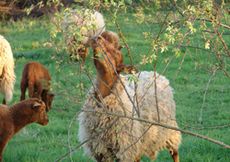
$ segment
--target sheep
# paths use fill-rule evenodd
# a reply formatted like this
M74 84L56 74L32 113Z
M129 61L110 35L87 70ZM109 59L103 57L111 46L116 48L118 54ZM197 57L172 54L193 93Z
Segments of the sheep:
M20 102L10 107L5 105L0 105L0 139L1 137L0 144L0 161L2 161L2 155L5 147L9 140L18 132L24 127L29 124L33 123L37 123L44 126L48 124L48 117L46 111L46 107L43 101L40 100L36 98L32 98Z
M115 76L114 67L117 68L123 62L121 61L117 64L116 58L119 58L121 54L118 49L112 48L110 44L102 39L98 39L97 42L101 47L101 51L95 44L91 44L94 51L94 60L97 73L96 83L91 89L78 117L79 123L79 130L78 137L80 142L85 143L83 146L84 152L95 160L102 162L104 161L109 162L118 161L127 162L140 161L142 155L149 156L152 160L156 159L158 152L163 149L168 149L174 161L175 162L179 162L179 155L178 150L181 140L181 132L153 125L123 117L118 117L121 116L134 117L150 121L163 123L171 126L178 127L176 120L176 107L174 102L172 89L169 85L169 81L164 76L152 71L149 72L145 71L133 74L137 81L130 81L131 75L123 75ZM102 98L99 103L96 96L99 95ZM109 56L97 58L99 54ZM155 93L157 96L157 103L156 100ZM118 116L112 115L110 114L117 114ZM106 51L101 54L102 50ZM157 87L155 90L155 82ZM108 64L108 58L110 59Z
M15 81L14 65L14 61L12 52L11 47L9 43L4 37L0 35L0 91L4 96L2 103L4 104L8 103L12 100L14 87Z
M94 37L100 35L105 29L105 23L102 14L97 11L95 11L87 9L83 9L81 10L69 10L71 11L65 13L61 26L67 47L67 50L71 58L75 58L73 59L78 60L81 58L82 63L81 66L83 66L85 62L85 60L88 54L89 40Z
M22 77L20 86L21 90L21 94L20 99L21 101L25 99L25 95L27 87L28 87L28 94L30 98L38 98L45 102L46 106L46 110L48 111L51 109L51 105L54 97L54 94L50 92L50 87L51 77L47 69L41 64L37 62L30 62L25 65L22 73Z

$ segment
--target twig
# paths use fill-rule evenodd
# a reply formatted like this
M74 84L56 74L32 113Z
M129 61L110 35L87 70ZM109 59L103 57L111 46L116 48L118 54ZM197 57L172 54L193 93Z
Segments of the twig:
M198 18L195 20L201 21L212 22L212 20L202 18ZM219 23L219 25L227 29L230 29L230 26L227 25L222 23Z
M74 115L70 122L68 129L68 143L69 153L70 161L73 162L73 160L71 154L73 150L71 147L70 137L70 133L71 127L75 118L76 121L76 118L79 114L81 111L80 111Z
M80 144L75 147L73 148L75 149L70 150L66 153L54 161L57 162L62 161L64 158L70 154L78 149L85 144L91 140L92 139L88 139L86 140Z
M223 39L223 38L219 32L218 29L215 29L215 31L218 37L223 45L225 50L226 50L228 56L230 57L230 50L229 52L228 47Z
M160 115L158 102L157 89L157 85L156 78L157 80L156 73L157 59L156 59L153 66L154 66L154 85L155 93L154 91L155 95L156 108L157 110L158 122L160 122ZM169 15L169 12L168 12L164 19L163 23L161 25L160 30L156 38L155 37L155 41L159 39L160 36L163 31L163 28ZM156 52L157 54L157 51Z
M115 24L118 30L120 36L127 50L130 61L130 64L133 65L134 65L133 60L131 53L131 51L127 43L123 33L122 32L120 27L117 21L115 21Z
M154 81L155 79L154 84L155 94L155 98L157 113L158 121L160 124L160 115L158 102L157 91L157 83L156 78L157 80L156 73L156 62L154 65Z
M137 138L137 140L134 140L136 141L131 144L126 148L124 150L121 154L122 154L128 150L130 148L136 144L148 131L153 125L152 123L143 133L140 137Z
M203 114L204 104L206 100L206 97L209 86L213 77L214 77L217 70L218 69L215 69L212 74L208 81L208 82L205 89L205 93L204 93L202 105L200 111L200 115L198 120L201 124L203 120L202 117L203 119Z
M212 129L216 129L229 128L230 126L230 122L229 124L217 125L209 126L197 127L187 126L187 128L189 128L193 130L199 130Z

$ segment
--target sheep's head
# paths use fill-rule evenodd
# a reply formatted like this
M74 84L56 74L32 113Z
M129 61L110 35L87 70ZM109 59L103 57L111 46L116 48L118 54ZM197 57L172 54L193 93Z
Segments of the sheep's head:
M46 111L48 112L51 108L52 102L54 98L55 95L52 93L48 91L44 90L43 89L42 96L42 102L43 100L46 106Z
M34 122L35 122L41 125L47 125L49 121L48 118L46 110L46 106L44 102L38 99L34 98L31 99L32 103L30 108L31 108L33 112L32 115L31 119L33 123Z

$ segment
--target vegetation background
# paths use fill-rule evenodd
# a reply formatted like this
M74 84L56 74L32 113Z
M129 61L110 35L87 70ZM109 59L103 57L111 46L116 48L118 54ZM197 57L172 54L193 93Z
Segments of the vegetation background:
M230 19L229 12L230 6L228 1L175 1L171 0L159 1L144 0L106 1L75 1L70 7L76 8L85 7L98 10L103 14L106 21L106 28L120 34L122 44L127 47L122 50L126 64L133 64L140 70L155 70L167 77L175 91L175 99L177 107L177 120L180 128L204 135L230 145L230 62ZM95 74L92 58L92 50L86 61L84 71L80 70L79 63L71 60L65 50L61 34L53 23L52 18L60 16L60 12L50 13L40 17L24 16L15 17L11 15L5 16L0 23L0 33L10 42L14 55L16 65L15 70L17 78L13 100L11 104L18 102L20 97L20 83L23 66L29 61L37 61L45 65L50 71L52 78L52 89L56 95L49 115L50 123L44 127L34 124L26 127L11 140L5 150L3 159L7 162L19 161L23 162L68 161L92 161L84 155L82 149L78 148L79 144L77 140L78 123L76 119L91 84L89 76L93 78ZM225 162L230 161L230 150L221 146L191 135L183 134L183 139L180 149L180 157L182 162ZM171 161L171 156L164 150L159 155L156 161ZM52 1L52 4L58 4L55 9L63 11L63 7L59 6L59 1ZM23 11L32 10L37 3L30 7ZM142 161L150 161L147 157L143 157Z

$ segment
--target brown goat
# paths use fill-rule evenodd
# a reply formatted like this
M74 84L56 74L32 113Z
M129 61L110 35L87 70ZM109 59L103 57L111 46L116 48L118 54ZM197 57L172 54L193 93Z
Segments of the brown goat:
M32 98L20 102L10 107L9 107L5 105L0 105L0 161L2 161L2 157L3 151L5 147L8 142L14 135L15 134L22 129L22 128L31 123L37 123L41 125L47 125L48 123L48 117L46 111L46 107L44 102L36 98Z
M97 70L97 84L96 82L97 91L95 92L95 96L98 100L101 96L103 98L110 94L113 86L116 81L117 81L119 73L128 69L131 69L127 71L131 71L133 68L132 66L126 65L123 64L123 57L121 52L119 48L118 47L118 42L116 42L120 39L110 39L114 37L114 35L109 35L112 33L107 32L105 37L105 34L104 37L100 36L95 40L91 41L91 46L93 49L94 54L93 59L94 57L94 63Z
M51 107L52 101L54 97L54 93L50 93L50 84L51 78L49 73L47 69L41 64L37 62L29 62L24 66L24 70L23 70L20 88L21 88L21 95L20 99L21 101L25 99L26 88L28 87L28 93L30 98L38 98L45 102L46 106L46 110L49 111Z

